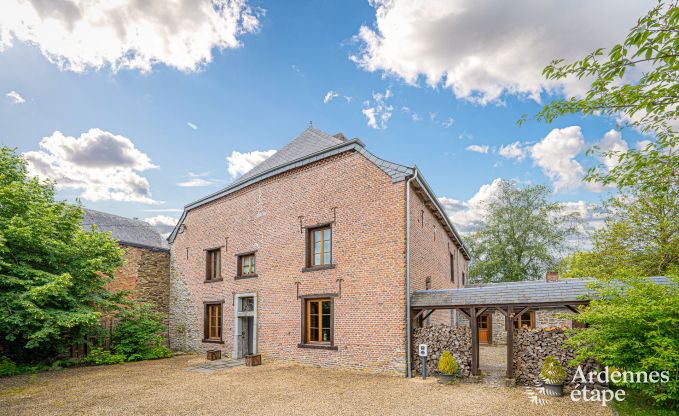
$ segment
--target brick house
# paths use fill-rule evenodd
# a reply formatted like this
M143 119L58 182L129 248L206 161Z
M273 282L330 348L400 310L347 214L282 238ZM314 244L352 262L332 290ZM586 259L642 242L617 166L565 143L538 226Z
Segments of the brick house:
M377 371L392 370L404 373L408 367L410 321L409 294L415 290L463 287L469 254L418 168L390 163L371 154L359 139L348 140L341 134L332 136L312 127L226 188L187 205L169 240L171 248L170 337L173 348L194 351L220 349L225 356L239 357L249 353L325 366L363 368ZM453 315L445 310L427 318L433 323L451 323Z
M131 290L135 298L152 303L157 311L161 313L167 325L169 313L169 292L170 258L169 247L164 237L151 225L141 220L128 218L89 209L84 209L84 216L82 222L83 228L88 229L94 225L98 231L111 232L111 237L119 242L120 246L125 249L124 264L114 275L114 279L106 286L111 290Z

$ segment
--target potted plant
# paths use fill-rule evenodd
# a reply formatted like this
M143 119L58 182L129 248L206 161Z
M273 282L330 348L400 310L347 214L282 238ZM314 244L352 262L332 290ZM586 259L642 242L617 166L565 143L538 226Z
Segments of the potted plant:
M567 373L559 361L553 356L551 355L546 358L540 372L540 376L544 382L543 384L545 395L552 396L563 396L563 388L564 382L567 378Z
M447 383L452 382L456 378L460 371L459 366L452 354L448 351L443 351L438 363L439 378L442 383Z

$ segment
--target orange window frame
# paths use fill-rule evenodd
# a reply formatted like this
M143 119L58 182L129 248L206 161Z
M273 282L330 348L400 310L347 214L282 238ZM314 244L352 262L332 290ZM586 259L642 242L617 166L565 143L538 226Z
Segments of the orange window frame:
M255 253L240 256L239 261L239 271L238 276L244 276L251 275L256 273L255 258ZM246 268L246 262L247 264L247 271Z
M320 344L331 344L333 341L333 332L332 328L333 322L333 309L332 300L328 298L324 298L320 299L307 299L305 303L306 313L306 330L305 339L306 343L311 344L315 343ZM311 308L312 304L317 304L317 326L316 339L312 338L311 315L312 317ZM323 314L323 304L328 302L330 311L329 314ZM327 327L323 326L323 315L329 315L329 323ZM323 340L323 330L327 328L329 335L327 340Z
M324 227L314 228L309 230L309 266L323 266L332 264L332 227L328 226ZM318 243L319 249L319 262L316 261L316 236L318 232L320 236ZM325 242L327 241L329 247L327 251L325 249ZM325 255L328 254L328 262L325 261Z
M524 321L524 317L527 315L529 316L529 325L528 329L534 329L535 327L535 312L533 311L527 311L529 312L525 312L514 321L514 325L515 329L522 329L523 327L522 325Z
M221 340L222 336L222 304L206 304L206 334L205 338L209 340Z
M212 250L207 250L206 267L206 281L210 281L217 280L221 279L221 249L214 249Z

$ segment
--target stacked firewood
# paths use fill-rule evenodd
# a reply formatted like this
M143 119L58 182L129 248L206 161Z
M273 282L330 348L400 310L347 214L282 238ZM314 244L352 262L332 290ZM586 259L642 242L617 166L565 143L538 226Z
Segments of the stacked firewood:
M414 329L412 338L413 348L413 369L415 373L421 374L422 368L422 361L418 354L418 345L423 344L428 344L427 373L432 375L438 372L438 362L443 351L450 351L460 367L460 375L466 377L470 375L471 363L471 333L469 327L458 326L454 327L443 325L432 326L419 328Z
M568 374L566 384L573 388L580 383L578 379L574 384L573 379L576 372L577 366L572 366L568 363L575 358L575 352L564 342L569 338L564 328L551 328L528 330L529 329L515 330L514 335L514 373L516 382L520 384L533 385L541 381L539 374L546 357L552 355L558 359ZM599 367L593 359L589 359L580 364L585 376L591 371L598 371ZM596 382L592 384L586 383L587 387L602 388Z

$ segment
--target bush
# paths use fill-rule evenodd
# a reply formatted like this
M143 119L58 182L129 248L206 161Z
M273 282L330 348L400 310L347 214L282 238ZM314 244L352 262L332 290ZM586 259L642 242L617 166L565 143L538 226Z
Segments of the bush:
M551 355L545 358L540 374L541 378L548 384L562 384L568 377L567 373L559 361L553 356Z
M660 406L675 409L679 408L679 277L670 275L671 284L658 284L646 279L626 279L622 285L620 281L599 282L595 299L581 313L574 317L576 321L588 324L587 328L576 332L567 342L575 349L577 355L573 362L579 361L592 357L603 366L634 372L670 371L670 380L666 383L617 383L631 391L636 390Z
M149 304L139 302L121 310L115 318L119 319L113 331L111 342L111 349L114 353L123 355L130 361L160 358L168 355L166 352L160 352L161 344L163 340L162 334L167 328L162 324L160 314L154 311Z
M438 370L443 374L450 375L454 375L459 372L459 368L458 364L451 353L448 351L443 351L438 363Z
M16 364L10 359L6 357L0 357L0 376L4 377L5 376L10 376L14 375L19 374L19 370Z
M96 365L107 365L124 363L126 359L125 355L121 354L115 354L111 353L111 351L100 348L92 349L85 359L85 361Z

